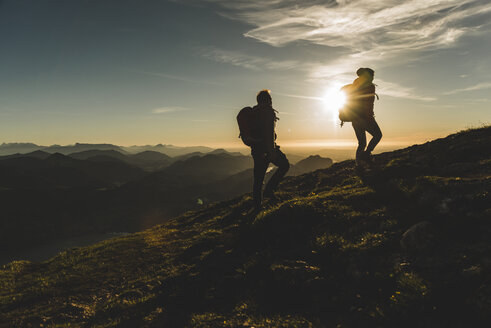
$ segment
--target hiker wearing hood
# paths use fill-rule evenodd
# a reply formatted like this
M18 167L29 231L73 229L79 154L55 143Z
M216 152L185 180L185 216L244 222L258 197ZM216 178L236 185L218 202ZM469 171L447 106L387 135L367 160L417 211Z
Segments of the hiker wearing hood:
M382 138L382 133L374 117L374 102L376 94L373 82L374 76L374 71L369 68L359 68L356 73L358 77L353 83L345 86L342 89L346 94L348 100L344 112L340 112L340 118L342 122L347 121L351 121L358 141L358 146L356 152L356 161L357 165L364 163L371 163L371 153ZM372 138L367 146L366 132L372 135Z
M275 127L277 119L276 111L272 106L272 99L269 90L261 90L257 96L257 105L252 108L257 116L257 121L256 130L254 134L257 139L251 146L251 153L254 160L254 177L253 194L254 206L257 211L261 208L262 196L275 200L274 192L278 185L289 169L290 165L288 159L275 142L276 138ZM278 167L278 168L268 182L262 194L263 181L268 167L271 162Z

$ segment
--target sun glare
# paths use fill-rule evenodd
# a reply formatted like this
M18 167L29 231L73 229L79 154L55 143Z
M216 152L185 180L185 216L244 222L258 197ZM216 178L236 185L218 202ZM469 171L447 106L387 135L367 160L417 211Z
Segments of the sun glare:
M345 103L346 99L346 97L345 93L340 90L340 87L336 86L334 86L329 88L326 92L324 96L325 109L331 113L337 115L338 112L342 107Z

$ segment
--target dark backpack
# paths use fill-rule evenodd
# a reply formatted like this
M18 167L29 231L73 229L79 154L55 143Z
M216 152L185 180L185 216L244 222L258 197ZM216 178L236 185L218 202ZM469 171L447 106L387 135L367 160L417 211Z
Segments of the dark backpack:
M343 122L351 122L354 118L356 114L355 115L354 109L353 102L350 96L352 91L353 85L349 84L342 87L341 91L345 92L346 96L346 101L344 105L340 110L339 108L339 118L342 123L343 126Z
M346 100L345 104L339 111L339 118L341 122L341 127L344 122L351 122L358 117L364 115L359 111L364 108L360 106L360 99L369 96L375 96L377 100L379 98L376 93L370 94L366 94L364 93L360 94L357 89L354 89L354 84L349 84L342 87L341 91L345 92L346 96Z
M258 127L258 120L259 120L257 111L250 107L245 107L240 110L237 116L237 120L240 132L239 136L242 140L245 145L250 146L260 141L256 136Z

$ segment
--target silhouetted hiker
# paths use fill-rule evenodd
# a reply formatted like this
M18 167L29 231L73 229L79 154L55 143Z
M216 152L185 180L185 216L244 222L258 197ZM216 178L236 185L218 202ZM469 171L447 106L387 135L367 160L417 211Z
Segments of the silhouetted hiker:
M373 83L374 75L374 71L369 68L359 68L356 73L358 77L353 83L342 87L342 91L346 92L347 100L346 104L340 112L339 116L342 125L345 122L351 122L358 141L358 146L356 152L356 162L358 166L364 162L371 163L371 153L382 138L382 133L375 119L373 110L375 97L376 96L375 87ZM372 137L367 147L366 132L371 133Z
M245 144L251 147L251 153L254 160L254 174L253 197L254 207L255 211L259 211L262 203L262 190L264 178L269 164L273 162L278 168L268 182L264 190L264 197L276 200L274 193L279 183L287 172L290 166L289 162L285 155L275 143L276 138L275 125L277 120L276 111L272 106L272 99L269 90L262 90L257 95L257 105L252 108L248 107L242 109L237 118L241 133L241 137Z

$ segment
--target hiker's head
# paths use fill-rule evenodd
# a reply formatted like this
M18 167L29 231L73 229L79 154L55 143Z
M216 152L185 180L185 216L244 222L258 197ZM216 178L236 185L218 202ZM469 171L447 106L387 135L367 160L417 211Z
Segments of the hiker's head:
M270 90L265 89L263 90L262 90L258 93L256 98L259 105L272 105L272 99L270 94Z
M356 72L357 76L364 81L370 82L373 81L374 77L374 70L370 68L359 68Z

